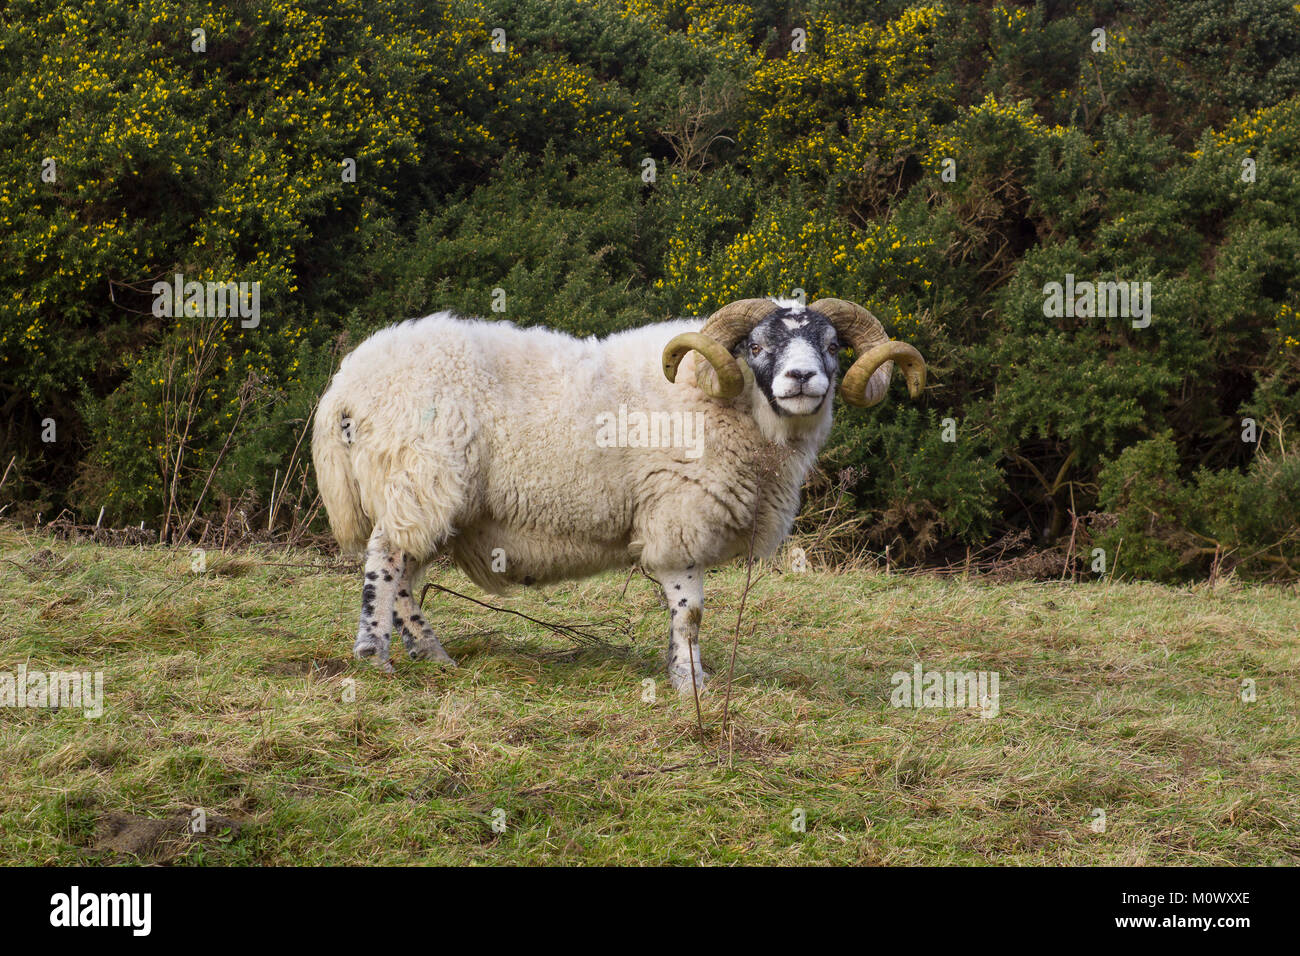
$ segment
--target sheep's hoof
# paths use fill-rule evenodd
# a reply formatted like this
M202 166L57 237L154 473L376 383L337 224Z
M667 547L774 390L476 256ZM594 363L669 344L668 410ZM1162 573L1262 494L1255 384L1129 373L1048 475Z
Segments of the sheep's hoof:
M683 695L693 696L697 688L701 694L705 692L706 682L710 675L702 670L696 672L693 678L689 670L669 669L669 675L673 688Z
M431 660L439 662L451 667L457 667L456 662L450 657L437 639L431 638L423 638L412 643L408 649L408 657L413 660Z
M379 645L372 641L359 641L354 646L354 656L359 660L365 660L372 657L374 665L380 670L386 673L394 673L394 668L387 655L381 654Z

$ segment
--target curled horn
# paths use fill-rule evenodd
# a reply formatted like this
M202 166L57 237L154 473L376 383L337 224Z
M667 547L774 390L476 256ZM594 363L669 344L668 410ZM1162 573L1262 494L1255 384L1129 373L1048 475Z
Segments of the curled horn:
M889 339L880 323L871 312L857 304L844 299L824 298L814 302L808 307L820 312L829 319L839 335L856 352L855 362L843 376L840 390L842 399L848 404L858 407L869 407L884 399L895 361L903 369L911 398L918 398L925 384L926 370L924 359L914 347L903 342Z
M711 315L700 332L687 332L674 337L665 348L663 355L663 366L666 379L675 382L679 365L687 353L693 350L701 354L716 373L716 383L709 381L707 375L697 375L697 384L713 398L726 399L735 398L744 388L744 377L739 363L731 354L731 350L760 322L777 307L771 300L760 298L733 301L719 309Z

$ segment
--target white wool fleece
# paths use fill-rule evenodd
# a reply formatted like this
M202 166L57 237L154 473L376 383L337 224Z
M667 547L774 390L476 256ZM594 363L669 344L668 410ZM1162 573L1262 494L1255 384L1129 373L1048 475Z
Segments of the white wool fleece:
M521 329L510 323L460 319L443 312L380 330L346 357L320 403L314 424L313 453L319 486L334 532L345 551L362 552L375 524L381 524L392 546L422 564L443 547L478 585L490 590L580 576L638 561L648 569L711 566L746 551L756 511L755 555L771 555L787 534L799 509L800 487L831 427L831 401L808 420L776 416L748 378L745 392L730 402L710 398L696 386L695 353L689 353L672 384L662 372L661 353L673 336L702 328L702 319L660 323L598 339L581 340L543 328ZM597 415L618 415L620 408L647 413L702 414L702 449L686 447L600 447Z

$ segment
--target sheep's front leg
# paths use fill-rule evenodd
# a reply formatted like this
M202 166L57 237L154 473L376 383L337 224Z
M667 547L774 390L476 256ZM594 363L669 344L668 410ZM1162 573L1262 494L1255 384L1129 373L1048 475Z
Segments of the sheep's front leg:
M456 667L455 662L447 653L431 627L420 612L412 592L419 575L416 571L414 562L407 558L396 594L393 616L395 625L400 631L408 656L415 660L431 659Z
M682 694L693 694L696 689L703 690L707 675L701 664L699 646L699 628L702 617L704 572L693 565L683 570L658 574L670 612L670 635L668 659L668 671L673 687Z
M405 559L401 553L391 550L381 529L377 525L368 541L365 565L360 623L353 653L359 659L375 656L377 666L390 673L393 669L390 660L390 633L396 596L401 579L404 575Z

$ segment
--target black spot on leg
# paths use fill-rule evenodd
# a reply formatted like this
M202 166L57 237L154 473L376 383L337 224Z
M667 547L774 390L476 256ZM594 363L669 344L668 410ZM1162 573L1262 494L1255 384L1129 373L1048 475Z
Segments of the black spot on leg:
M675 584L674 587L675 590L680 590L681 588L680 584Z
M369 581L373 581L377 579L378 575L377 572L370 571L365 573L365 579Z
M688 598L681 598L678 603L678 607L683 607L687 606L688 602Z
M399 590L398 595L399 597L406 598L410 596L409 592L403 589L404 590Z
M385 571L383 575L384 582L392 582L392 576L389 572Z

